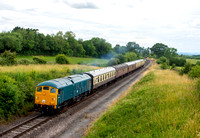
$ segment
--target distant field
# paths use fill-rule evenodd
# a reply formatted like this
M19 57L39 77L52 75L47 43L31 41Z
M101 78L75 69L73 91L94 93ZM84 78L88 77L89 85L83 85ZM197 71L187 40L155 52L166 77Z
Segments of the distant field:
M125 96L120 99L93 125L88 132L87 137L200 137L200 105L199 92L196 88L196 80L189 79L186 75L181 77L178 73L168 70L160 70L159 67L155 66L154 69L143 78L135 85L132 88L128 93L126 97Z
M187 62L189 62L193 64L196 64L197 61L200 61L200 60L196 59L187 59Z
M108 62L108 60L104 59L92 58L88 58L72 57L68 57L68 59L71 65L72 64L83 64L87 65L87 64L91 65L102 64L107 64ZM53 63L51 64L55 63L55 56L43 56L45 60L47 60L48 63ZM25 59L32 60L33 58L33 56L19 56L18 55L17 60Z
M49 72L53 70L60 71L67 71L68 69L71 70L75 69L78 70L94 70L100 68L98 67L93 66L79 65L62 65L56 64L48 65L50 64L40 65L35 64L37 65L30 64L32 65L25 65L9 66L0 66L0 72L4 73L9 72L14 72L12 73L19 72L34 72L32 71L39 72Z

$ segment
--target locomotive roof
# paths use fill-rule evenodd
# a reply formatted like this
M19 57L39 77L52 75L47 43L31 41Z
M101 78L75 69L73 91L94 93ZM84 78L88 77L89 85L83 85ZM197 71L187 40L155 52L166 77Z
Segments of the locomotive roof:
M106 67L104 68L103 68L91 71L87 72L86 73L90 74L95 77L96 76L98 76L112 71L114 71L116 70L112 67Z
M72 85L72 82L67 78L60 78L56 79L45 81L37 85L37 87L40 86L48 86L53 87L58 89L64 87L68 85Z
M82 81L84 81L92 78L88 75L86 74L76 74L74 75L73 75L65 77L66 78L70 79L71 80L75 83Z
M40 86L48 86L53 87L58 89L64 87L68 85L73 85L71 84L79 82L90 79L90 76L86 74L77 74L75 75L67 76L67 77L55 79L46 81L41 83L37 85L37 87Z

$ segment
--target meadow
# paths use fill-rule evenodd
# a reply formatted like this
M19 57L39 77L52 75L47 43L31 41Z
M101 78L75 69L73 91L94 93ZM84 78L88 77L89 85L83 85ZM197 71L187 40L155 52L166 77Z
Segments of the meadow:
M76 57L68 57L69 63L72 64L76 64L91 65L102 65L102 66L107 64L109 60L105 59L94 58L90 58ZM48 64L55 64L55 56L43 56L45 60L46 60ZM32 61L33 57L34 56L17 56L17 60L27 59L31 61Z
M189 62L193 64L196 64L198 60L199 62L200 60L196 59L187 59L187 62Z
M196 137L200 136L200 94L197 88L197 84L195 79L189 79L186 75L180 76L177 72L170 70L162 70L156 64L151 71L137 83L123 96L119 98L116 102L111 105L108 110L103 114L101 118L96 121L87 132L86 137Z

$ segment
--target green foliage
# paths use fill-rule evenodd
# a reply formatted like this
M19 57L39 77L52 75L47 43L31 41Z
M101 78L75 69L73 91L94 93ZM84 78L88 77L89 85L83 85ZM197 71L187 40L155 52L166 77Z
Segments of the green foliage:
M22 60L18 61L18 64L27 65L28 65L32 63L30 60L26 59L20 59Z
M162 63L160 67L162 68L160 69L169 69L169 65L165 62L166 63Z
M116 54L114 58L120 59L119 60L119 64L126 62L127 62L127 60L125 56L123 55L125 54L118 54L117 56Z
M8 118L11 114L15 114L17 111L19 107L17 106L21 103L19 102L24 102L22 101L24 100L20 99L20 92L16 84L15 80L14 80L7 76L1 74L0 81L0 112L3 114L0 114L0 118L2 119L3 117Z
M124 56L127 62L128 60L128 62L131 61L136 60L137 59L137 55L133 52L129 52L124 55Z
M170 57L169 59L169 63L170 65L175 64L177 66L184 66L186 62L186 59L183 57Z
M33 57L33 61L37 64L46 64L48 62L42 57L41 57L35 56L37 57Z
M177 49L173 48L167 48L164 52L164 56L168 58L169 60L170 57L174 57L178 56L177 51Z
M61 64L69 64L69 62L67 58L64 54L58 54L56 57L56 63Z
M193 67L192 68L191 70L188 74L188 76L192 78L196 78L200 77L200 66L198 65Z
M154 53L157 57L158 58L162 57L163 56L164 56L165 51L168 47L168 46L161 43L156 43L151 49L153 55Z
M168 59L165 57L163 56L161 57L156 61L158 64L169 63Z
M200 61L198 61L197 60L196 65L200 65Z
M22 45L22 39L23 39L21 34L16 32L2 32L4 33L0 33L0 53L6 51L4 50L9 50L18 52L21 51L23 46Z
M176 65L174 64L173 63L171 69L175 69Z
M111 52L112 48L111 44L107 42L106 41L105 39L101 38L100 38L94 37L96 38L92 38L91 40L93 44L96 49L97 55L98 57L102 58L106 57L104 58L108 57L106 55Z
M107 64L109 66L111 66L119 64L119 62L120 62L118 58L111 58Z
M13 52L13 53L9 50L10 51L5 51L5 52L1 54L1 58L2 56L0 63L2 65L13 65L17 64L16 57L16 52Z
M192 67L192 64L190 62L186 62L186 63L182 69L181 68L180 75L187 74L191 71Z
M75 74L84 73L85 71L81 69L73 69L70 74L72 75Z

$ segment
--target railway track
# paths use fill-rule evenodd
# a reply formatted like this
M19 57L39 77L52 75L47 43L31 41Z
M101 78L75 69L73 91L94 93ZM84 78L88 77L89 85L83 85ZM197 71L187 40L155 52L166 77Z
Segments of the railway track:
M72 115L76 113L82 109L83 108L90 104L98 98L104 95L104 93L99 92L103 89L101 89L91 95L76 103L68 107L63 110L58 114L57 115L47 116L43 114L40 114L31 118L30 119L20 123L21 124L16 125L11 128L0 133L0 137L7 138L15 138L23 136L23 135L29 133L27 132L31 131L35 129L35 130L41 128L39 127L57 116L59 116L59 114L61 114L67 111L69 112L69 115ZM148 60L145 64L143 68L137 70L133 73L136 77L140 75L143 72L148 69L148 68L152 63L152 62ZM82 102L83 104L83 106L82 107L81 104ZM78 106L76 105L80 105L81 106ZM124 77L127 78L129 77Z

